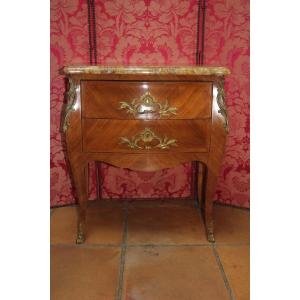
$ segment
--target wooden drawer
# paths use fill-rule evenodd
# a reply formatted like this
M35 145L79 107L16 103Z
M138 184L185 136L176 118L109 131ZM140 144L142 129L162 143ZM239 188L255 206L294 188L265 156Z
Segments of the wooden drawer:
M135 153L156 152L160 153L167 152L209 152L211 119L195 120L149 120L145 121L137 120L119 120L97 119L82 119L83 145L83 151L88 152L126 152Z
M199 82L141 82L119 81L81 81L82 109L83 117L90 118L119 119L190 119L209 118L211 115L211 104L212 88L211 83Z

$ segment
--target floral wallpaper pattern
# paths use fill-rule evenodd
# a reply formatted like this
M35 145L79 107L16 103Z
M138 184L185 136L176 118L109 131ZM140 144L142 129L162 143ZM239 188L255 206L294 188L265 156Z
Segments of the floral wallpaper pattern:
M114 0L95 0L98 62L104 64L140 65L144 64L161 65L195 65L197 7L197 0ZM233 71L226 83L227 103L230 119L230 131L222 170L216 195L216 200L225 203L249 208L249 133L250 129L249 118L249 0L207 0L206 24L204 62L209 65L225 65ZM60 130L61 111L64 99L65 81L58 71L62 66L70 64L89 64L89 54L87 12L87 0L51 0L51 159L51 206L73 203L75 198L65 161ZM188 162L173 169L151 172L136 172L117 168L103 163L100 169L102 181L101 196L105 198L160 198L164 197L185 198L189 196L191 191L191 166ZM90 167L90 199L95 198L95 165Z
M227 65L233 73L226 79L225 88L227 96L226 101L229 117L229 126L230 130L228 138L222 170L219 177L216 199L224 203L244 207L250 207L250 38L249 34L250 26L250 0L206 0L207 4L205 36L205 64L214 65Z

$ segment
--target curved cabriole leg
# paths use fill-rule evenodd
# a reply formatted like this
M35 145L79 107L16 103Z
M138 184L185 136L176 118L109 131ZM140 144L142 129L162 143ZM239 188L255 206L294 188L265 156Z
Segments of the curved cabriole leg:
M198 165L199 165L197 161L192 161L191 166L192 170L191 181L191 197L194 203L194 207L197 208L199 207L198 182Z
M201 204L203 218L204 220L206 230L207 238L209 242L213 243L215 242L214 233L214 229L213 206L213 199L215 192L215 188L217 180L217 178L210 169L209 166L202 164L202 167L204 179L204 190L198 189L198 193L204 194L204 197L202 199L202 206ZM198 181L198 186L203 183Z
M86 221L87 205L87 201L88 195L87 197L88 181L88 166L81 166L79 170L78 171L80 178L80 182L78 188L77 187L75 188L79 190L78 195L78 201L79 199L78 206L78 214L77 233L76 244L83 244L86 238Z
M87 202L87 194L88 182L87 184L88 176L88 165L82 162L81 162L79 158L71 158L70 161L74 183L78 200L78 210L77 233L76 244L80 244L84 243L86 236L86 222Z
M205 224L207 233L207 237L209 242L215 242L214 233L214 228L213 207L213 198L215 194L215 187L217 182L217 178L212 172L209 167L207 167L206 178L205 201Z
M205 167L202 162L197 161L196 164L196 182L195 189L197 196L197 207L199 207L202 211L204 204L204 197L205 199L204 190L204 181L205 171Z
M76 244L83 244L86 238L86 221L87 203L87 198L85 197L83 198L79 198L78 213L77 229L77 233Z
M218 176L221 168L226 138L228 131L228 123L227 112L225 102L224 82L224 78L220 77L213 85L212 119L211 135L209 156L205 168L204 201L204 210L203 214L204 218L208 241L211 242L215 242L214 233L213 204L213 198L215 195L215 190Z

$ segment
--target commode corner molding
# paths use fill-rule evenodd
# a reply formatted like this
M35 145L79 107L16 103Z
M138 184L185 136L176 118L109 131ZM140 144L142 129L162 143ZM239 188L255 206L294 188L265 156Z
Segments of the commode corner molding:
M76 96L76 86L72 79L69 76L68 81L68 90L66 94L67 98L67 103L63 120L63 131L65 134L70 124L70 122L69 120L71 112L75 110Z
M228 134L229 132L228 116L227 111L226 104L225 100L226 96L224 89L224 77L221 77L217 82L217 90L218 92L217 97L217 101L219 108L218 113L219 113L223 116L224 120L224 128L226 133Z

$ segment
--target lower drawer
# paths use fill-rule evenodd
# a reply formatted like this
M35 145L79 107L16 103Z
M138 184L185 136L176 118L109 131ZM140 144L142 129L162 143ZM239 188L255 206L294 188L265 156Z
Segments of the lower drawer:
M172 152L208 152L209 150L211 123L211 119L197 120L151 120L147 121L135 120L118 120L96 119L82 119L83 146L83 151L88 152L123 152L135 153Z

